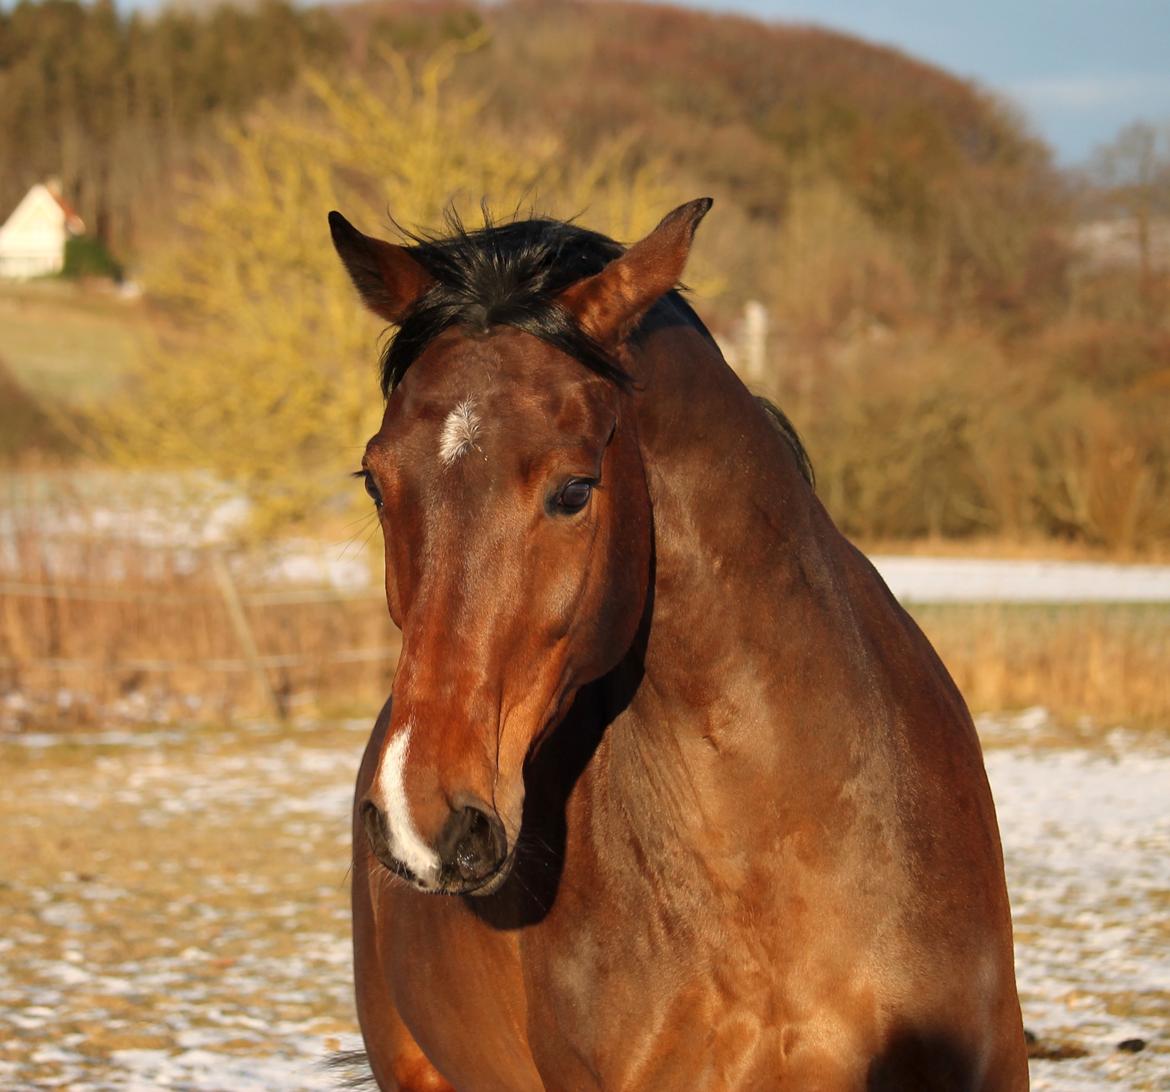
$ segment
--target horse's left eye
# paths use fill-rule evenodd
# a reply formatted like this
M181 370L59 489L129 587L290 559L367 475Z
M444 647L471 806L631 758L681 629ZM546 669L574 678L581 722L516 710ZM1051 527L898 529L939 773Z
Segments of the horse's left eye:
M555 507L558 512L566 514L571 514L582 511L590 499L594 483L583 479L573 479L564 485L555 498Z

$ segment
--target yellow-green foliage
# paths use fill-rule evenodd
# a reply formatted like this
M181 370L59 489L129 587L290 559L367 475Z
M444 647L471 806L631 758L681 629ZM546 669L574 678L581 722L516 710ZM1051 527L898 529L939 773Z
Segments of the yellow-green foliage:
M779 397L801 428L812 455L822 500L845 531L871 541L926 537L998 536L1009 539L1067 539L1123 553L1138 553L1170 542L1170 340L1159 334L1139 334L1117 327L1067 322L1038 337L1007 345L968 325L943 334L922 328L864 333L819 358L796 349L787 360Z
M804 339L845 333L876 321L883 321L911 309L915 289L900 242L881 229L845 188L824 174L813 174L794 185L789 197L788 208L777 237L769 287L776 321L784 332Z
M211 164L181 207L183 233L148 285L173 317L179 333L155 348L130 384L131 396L97 422L114 456L125 463L204 469L242 486L254 503L257 529L266 531L317 516L325 499L350 489L344 473L357 465L364 440L377 426L382 407L376 377L378 321L364 312L331 247L325 213L337 207L367 232L393 235L386 214L410 229L440 227L445 209L453 206L474 227L482 200L503 214L531 209L565 216L584 211L588 224L623 239L637 236L683 196L669 191L652 165L633 168L630 141L611 143L589 163L571 162L554 135L537 133L522 141L494 132L478 101L452 96L445 87L456 53L449 49L415 73L391 55L381 86L308 76L297 109L268 107L225 135L231 155Z

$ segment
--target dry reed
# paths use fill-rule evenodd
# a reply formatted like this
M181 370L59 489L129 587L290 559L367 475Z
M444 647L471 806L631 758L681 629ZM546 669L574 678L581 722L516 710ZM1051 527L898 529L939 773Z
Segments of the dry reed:
M220 722L255 716L292 715L351 712L371 716L390 690L400 640L376 586L346 594L335 589L263 585L245 554L234 557L232 584L248 626L242 635L216 574L216 555L206 550L155 546L108 536L85 535L49 540L35 528L17 529L0 543L0 727L194 719ZM1170 608L1163 605L918 605L913 610L976 713L1043 706L1064 723L1170 727Z
M1161 604L1109 605L952 604L915 607L912 611L948 667L974 712L999 712L1042 706L1061 722L1070 724L1086 721L1105 726L1170 728L1170 607Z
M47 546L34 536L18 534L5 543L9 555L0 573L0 724L73 725L142 720L234 720L244 717L361 710L371 714L388 693L399 641L378 587L348 593L331 588L263 586L249 582L247 557L230 558L231 589L242 608L246 629L242 634L216 572L216 555L205 550L160 549L130 542L79 537Z

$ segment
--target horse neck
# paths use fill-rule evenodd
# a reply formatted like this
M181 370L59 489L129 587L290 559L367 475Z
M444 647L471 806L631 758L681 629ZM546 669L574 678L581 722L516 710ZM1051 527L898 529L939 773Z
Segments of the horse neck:
M695 834L694 826L731 831L746 820L745 800L785 799L792 807L832 798L858 769L858 739L850 734L862 719L888 717L890 703L874 658L874 625L899 627L896 610L868 565L838 533L804 479L790 445L709 343L696 330L676 325L660 329L644 341L637 422L654 518L655 555L651 606L638 687L607 735L606 795L621 802L622 819L660 843L663 829L675 830L683 841ZM674 822L662 826L663 810L674 812Z
M647 341L643 355L644 384L638 404L638 427L653 515L655 552L651 620L644 667L659 693L689 690L675 682L703 679L708 699L718 701L724 688L735 685L733 664L752 659L771 661L804 636L792 630L789 611L833 582L845 544L804 479L791 445L705 337L685 327L668 327Z

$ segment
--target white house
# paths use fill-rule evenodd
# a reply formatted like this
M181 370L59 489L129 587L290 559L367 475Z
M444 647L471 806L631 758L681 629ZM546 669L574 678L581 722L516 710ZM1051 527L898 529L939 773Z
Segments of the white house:
M32 187L0 228L0 276L10 278L26 278L57 273L63 269L65 245L67 238L83 233L85 224L73 208L64 200L56 183L49 181Z

